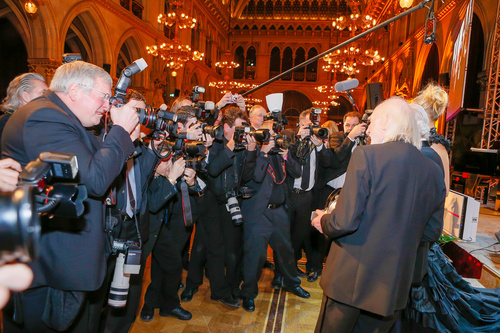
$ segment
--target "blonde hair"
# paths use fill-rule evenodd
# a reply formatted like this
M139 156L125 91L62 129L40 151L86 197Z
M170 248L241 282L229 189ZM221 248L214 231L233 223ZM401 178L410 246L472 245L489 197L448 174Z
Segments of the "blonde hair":
M406 101L402 97L394 96L381 103L377 108L380 108L385 121L386 129L384 141L383 142L402 141L409 143L420 149L421 147L421 138L416 119L415 113Z
M424 89L418 93L417 97L414 98L412 102L419 105L423 107L427 114L429 118L434 121L438 120L441 115L443 114L447 107L448 103L448 95L442 87L435 83L431 82Z
M329 120L327 121L320 126L328 129L329 135L330 136L334 133L339 131L337 124L333 121L331 120Z

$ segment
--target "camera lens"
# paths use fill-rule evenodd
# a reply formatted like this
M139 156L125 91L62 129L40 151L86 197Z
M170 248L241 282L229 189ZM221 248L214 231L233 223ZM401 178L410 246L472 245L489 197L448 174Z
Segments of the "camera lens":
M242 216L238 201L235 197L230 197L226 206L227 209L231 216L232 220L235 225L241 225L243 222L243 216Z
M38 216L35 211L34 200L34 193L29 187L25 186L15 190L12 194L0 194L0 263L18 260L25 262L35 259L38 255L39 249L40 227L40 222Z

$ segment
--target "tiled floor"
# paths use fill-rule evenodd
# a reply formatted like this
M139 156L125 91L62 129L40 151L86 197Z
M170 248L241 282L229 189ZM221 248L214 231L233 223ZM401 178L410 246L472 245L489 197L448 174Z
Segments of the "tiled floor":
M208 280L205 279L204 283L190 302L182 302L181 306L192 313L193 318L187 322L172 318L159 316L158 310L156 310L154 319L150 322L145 322L138 318L130 333L163 332L221 332L225 333L242 332L313 332L321 304L322 292L318 281L312 283L302 278L302 286L311 293L311 298L306 300L289 293L275 291L269 286L273 276L272 270L264 269L259 282L259 295L255 300L256 308L255 312L247 312L241 308L233 308L211 300ZM271 305L274 297L278 303L284 301L284 307L278 307L277 311L272 311ZM149 272L146 271L148 277L144 284L144 289L149 283Z

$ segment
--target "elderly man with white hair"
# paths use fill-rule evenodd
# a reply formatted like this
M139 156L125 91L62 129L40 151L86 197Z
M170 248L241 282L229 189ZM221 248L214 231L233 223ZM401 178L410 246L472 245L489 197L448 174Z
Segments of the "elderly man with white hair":
M371 139L371 145L359 147L354 151L347 171L346 180L335 209L328 214L320 210L315 211L318 215L311 223L333 241L331 247L320 284L324 291L323 302L315 332L388 332L406 305L414 271L417 250L421 241L436 241L442 230L443 203L446 191L441 171L438 166L419 151L421 140L414 112L405 100L394 96L378 105L371 116L367 133Z

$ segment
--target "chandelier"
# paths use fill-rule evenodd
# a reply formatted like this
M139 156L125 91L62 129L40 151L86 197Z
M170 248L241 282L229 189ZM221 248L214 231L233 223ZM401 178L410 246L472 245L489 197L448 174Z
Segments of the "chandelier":
M370 28L376 25L376 20L369 15L363 15L362 10L361 3L357 1L340 1L339 8L339 16L333 20L332 25L335 29L342 30L348 28L348 30L353 32L359 30L365 30Z
M172 70L171 75L175 77L177 75L177 71L185 65L183 64L189 60L198 61L202 60L205 54L197 51L192 51L190 45L182 45L178 39L174 39L169 43L164 43L160 45L147 46L146 48L148 53L156 57L160 57L162 60L166 61L166 66Z
M226 69L227 72L230 69L238 68L240 65L240 64L233 61L224 61L222 62L217 62L216 61L215 66L222 69Z
M360 72L359 71L358 65L368 66L372 66L380 61L384 61L386 58L381 57L377 50L369 49L362 52L358 44L355 44L327 55L322 58L327 64L322 66L324 71L334 71L344 73L350 76Z
M183 10L183 4L179 1L174 1L169 4L172 6L172 11L166 14L159 14L158 19L157 18L158 23L163 24L170 27L176 25L180 29L188 29L186 28L192 29L196 26L196 22L197 22L195 18L190 18Z
M246 106L248 109L257 104L263 103L262 102L262 100L257 98L249 97L244 97Z
M220 90L222 94L224 94L237 90L248 89L252 89L258 86L255 84L251 84L240 82L234 81L224 80L222 81L213 81L209 82L209 86Z

